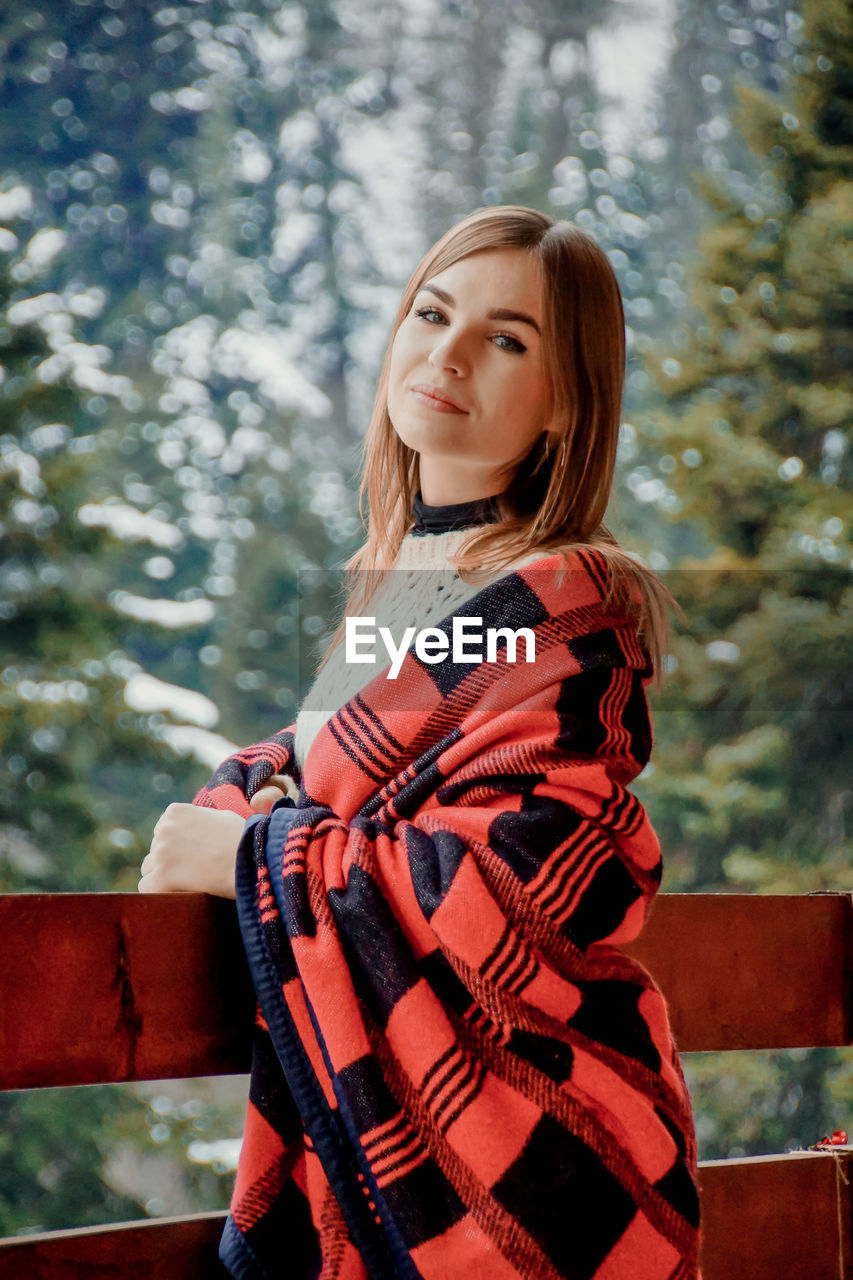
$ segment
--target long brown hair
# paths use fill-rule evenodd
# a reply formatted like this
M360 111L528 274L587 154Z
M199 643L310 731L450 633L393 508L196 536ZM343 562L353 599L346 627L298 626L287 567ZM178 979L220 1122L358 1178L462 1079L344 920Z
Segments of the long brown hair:
M359 504L368 539L346 564L344 613L361 612L395 559L412 521L412 504L419 483L418 455L394 432L387 406L391 349L398 330L424 281L469 255L485 249L516 248L530 252L543 278L543 357L550 378L559 436L542 433L518 468L509 488L498 498L502 521L477 527L452 558L455 570L475 582L535 551L568 553L576 547L594 547L603 555L610 579L607 595L632 611L658 673L667 638L667 606L675 602L654 574L623 549L603 523L613 483L625 371L625 330L622 300L612 265L596 240L573 224L523 206L482 207L446 232L417 265L403 292L378 384L374 407L363 445ZM343 631L343 618L323 657L322 667Z

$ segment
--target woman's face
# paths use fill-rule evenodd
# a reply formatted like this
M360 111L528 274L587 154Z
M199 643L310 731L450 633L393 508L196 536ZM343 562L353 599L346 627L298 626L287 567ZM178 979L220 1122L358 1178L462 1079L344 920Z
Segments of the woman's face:
M542 284L538 264L526 249L482 249L431 276L420 288L392 343L387 411L399 439L419 454L420 491L427 506L474 500L505 491L515 471L543 430L551 429L551 387L543 363L541 331L543 322Z

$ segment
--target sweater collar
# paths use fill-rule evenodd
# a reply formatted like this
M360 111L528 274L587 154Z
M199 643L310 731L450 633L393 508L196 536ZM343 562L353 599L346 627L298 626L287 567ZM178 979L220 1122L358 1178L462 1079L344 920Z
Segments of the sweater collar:
M502 518L499 508L497 495L461 503L430 506L424 503L419 490L413 499L413 527L410 532L415 535L439 534L454 530L480 525L499 522Z

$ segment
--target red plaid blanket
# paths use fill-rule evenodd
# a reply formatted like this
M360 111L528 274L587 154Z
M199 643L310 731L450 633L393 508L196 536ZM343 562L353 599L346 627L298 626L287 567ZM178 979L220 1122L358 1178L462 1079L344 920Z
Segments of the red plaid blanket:
M699 1220L692 1118L663 998L644 968L614 947L636 936L661 878L660 848L643 808L626 788L648 759L651 741L645 693L651 667L630 620L602 605L604 577L600 556L584 550L561 582L558 556L546 557L481 590L463 609L489 626L533 629L536 661L510 663L502 647L493 662L427 664L409 651L396 682L379 675L332 717L311 746L301 778L294 762L292 727L228 759L195 801L248 814L247 800L273 772L288 772L300 786L300 802L249 822L238 856L238 913L259 1002L246 1133L221 1257L237 1277L391 1278L514 1280L695 1280Z

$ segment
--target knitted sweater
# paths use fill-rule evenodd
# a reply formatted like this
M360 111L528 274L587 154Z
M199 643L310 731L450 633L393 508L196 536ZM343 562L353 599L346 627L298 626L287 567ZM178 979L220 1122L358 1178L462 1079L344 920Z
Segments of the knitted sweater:
M388 628L399 645L407 627L421 629L436 624L482 590L485 582L465 583L451 566L452 558L477 525L494 522L497 512L493 499L431 507L423 503L418 494L414 506L415 526L404 538L394 563L368 606L378 636L380 627ZM376 664L347 663L344 643L339 643L315 680L301 706L296 722L295 757L300 770L318 733L328 719L388 665L386 650L378 645ZM542 553L535 552L511 565L515 569L538 558ZM509 570L503 567L489 582L506 574Z

